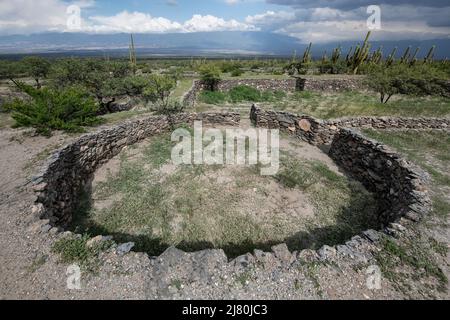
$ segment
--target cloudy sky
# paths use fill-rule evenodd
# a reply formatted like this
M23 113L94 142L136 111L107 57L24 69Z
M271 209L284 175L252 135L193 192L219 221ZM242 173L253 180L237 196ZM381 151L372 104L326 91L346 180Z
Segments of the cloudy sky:
M381 8L381 30L375 32L373 40L404 40L450 39L450 0L375 0L376 2L369 0L123 0L119 1L103 0L80 0L76 1L58 0L0 0L0 35L17 34L28 34L51 31L62 32L72 31L94 33L115 33L119 32L148 33L179 33L209 31L268 31L293 36L305 43L310 42L321 43L359 39L367 32L367 6L378 4ZM81 20L75 19L77 10L68 12L70 5L76 5L81 11Z

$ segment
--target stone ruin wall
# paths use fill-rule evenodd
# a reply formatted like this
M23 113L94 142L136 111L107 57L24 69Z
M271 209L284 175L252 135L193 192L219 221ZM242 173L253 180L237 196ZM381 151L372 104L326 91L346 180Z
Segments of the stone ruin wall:
M329 78L302 78L280 79L238 79L222 80L218 83L217 88L219 91L224 92L228 91L237 86L243 85L252 87L262 91L282 91L286 92L305 91L319 91L338 92L348 90L361 90L365 88L363 78L358 76L357 77L337 79ZM191 89L183 96L182 101L184 105L194 105L198 94L206 88L200 80L194 80Z
M200 252L188 254L178 254L182 256L189 255L190 258L220 255L223 264L246 266L256 261L263 262L268 259L284 264L290 264L309 259L324 261L338 256L349 257L356 261L368 261L383 236L400 235L413 223L418 221L429 212L431 205L426 188L427 177L420 169L406 161L399 155L377 142L366 138L360 134L344 127L408 128L419 123L423 128L448 128L450 120L438 119L376 118L365 117L323 121L307 116L296 115L283 112L265 111L253 106L251 112L251 119L257 127L279 128L314 145L331 145L329 155L339 166L355 179L360 181L370 191L377 193L381 209L379 215L380 231L368 230L339 245L331 247L326 245L317 251L306 249L299 252L290 252L285 243L272 247L273 253L265 253L260 250L255 249L253 254L249 253L228 262L222 250L204 250ZM47 230L53 226L66 227L70 223L73 211L78 202L80 191L88 185L95 170L101 165L119 153L125 146L133 144L153 135L170 129L172 125L202 120L206 123L236 125L241 120L238 113L206 113L204 114L183 114L175 116L170 119L164 116L154 116L143 119L126 122L118 126L83 136L74 142L56 152L33 181L33 187L36 194L36 201L32 211L41 219L49 219ZM164 259L169 253L181 251L170 248L157 259ZM200 264L204 262L195 260Z

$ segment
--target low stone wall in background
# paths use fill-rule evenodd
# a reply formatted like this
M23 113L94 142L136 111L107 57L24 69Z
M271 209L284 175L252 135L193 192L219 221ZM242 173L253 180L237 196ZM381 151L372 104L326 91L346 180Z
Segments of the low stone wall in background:
M364 128L387 129L437 129L450 130L450 119L442 118L417 118L395 117L363 117L345 118L329 120L321 120L305 115L298 115L287 112L275 111L266 111L254 105L251 110L251 119L257 126L269 128L279 128L296 135L303 140L315 145L331 144L335 135L340 128Z
M348 90L361 90L366 89L364 82L364 77L358 76L348 77L339 79L329 78L312 78L308 77L302 78L280 79L239 79L221 80L217 86L217 90L224 92L228 91L237 86L243 85L253 87L261 91L282 91L286 92L305 91L317 91L338 92ZM185 105L194 105L198 94L205 89L205 87L200 80L194 80L192 87L184 96L182 100Z

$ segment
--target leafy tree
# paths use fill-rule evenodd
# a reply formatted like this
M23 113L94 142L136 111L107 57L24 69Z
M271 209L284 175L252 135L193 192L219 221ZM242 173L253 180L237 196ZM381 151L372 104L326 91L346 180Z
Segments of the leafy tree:
M41 57L35 56L31 56L23 59L23 64L27 67L29 75L33 77L36 83L36 88L40 90L41 86L40 79L45 78L47 77L50 71L50 69L51 65L49 61Z
M59 90L48 88L37 89L21 82L16 82L19 88L31 98L24 100L17 99L5 105L5 109L12 112L12 117L16 122L16 126L32 127L36 128L38 133L48 135L54 130L75 131L83 131L82 126L92 125L101 121L96 117L98 110L98 106L90 94L80 87L72 87Z
M399 63L389 67L384 65L370 65L370 68L367 82L370 88L380 94L380 103L387 103L393 95L400 93L405 94L418 95L445 94L445 74L429 65L425 64L419 64L412 66Z
M220 82L221 78L221 74L220 69L213 65L203 65L199 70L201 76L201 80L206 87L208 91L215 91L219 82Z
M161 107L167 107L169 104L169 98L170 94L176 85L176 81L172 78L168 76L162 75L155 75L157 74L148 76L148 85L143 93L145 98L146 98L150 101L158 103Z
M371 89L380 94L380 103L387 103L394 94L398 93L398 89L395 84L396 76L393 72L395 68L380 67L370 73L368 80L368 84Z
M23 64L18 62L6 60L0 60L0 79L7 79L12 80L24 74L24 69Z

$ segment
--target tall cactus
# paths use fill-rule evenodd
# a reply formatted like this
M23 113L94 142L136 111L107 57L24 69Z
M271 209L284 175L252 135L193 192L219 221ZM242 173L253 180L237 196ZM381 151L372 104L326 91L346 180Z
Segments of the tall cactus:
M383 47L381 46L375 51L374 51L370 59L370 62L377 64L378 64L382 61L383 55Z
M424 63L429 63L433 62L434 54L436 47L434 44L430 49L426 57L425 58Z
M135 47L133 35L132 33L130 36L130 39L129 51L130 59L130 64L133 74L135 74L137 70L137 61Z
M420 47L417 47L412 57L409 62L410 67L411 66L414 66L416 64L417 60L417 56L420 49Z
M401 64L408 63L410 59L410 56L411 46L408 46L400 60L400 62Z
M358 70L362 64L366 61L369 55L370 49L371 46L369 42L369 38L371 34L371 31L369 31L366 37L362 46L358 45L357 46L353 55L350 60L353 74L357 74Z
M396 46L386 60L386 66L388 66L388 67L392 65L395 61L395 56L397 52L398 48Z
M295 63L297 60L297 50L294 50L292 58L292 63Z
M310 63L312 59L311 52L312 44L311 42L305 51L302 59L302 63L305 64Z
M322 63L324 64L328 62L329 61L327 53L327 51L325 51L322 57Z
M351 58L353 50L353 46L352 48L351 46L348 52L345 61L346 59L347 65L349 68L351 64Z
M332 55L331 60L333 64L336 64L339 60L341 56L341 52L342 52L341 46L338 46L338 47L334 49Z

